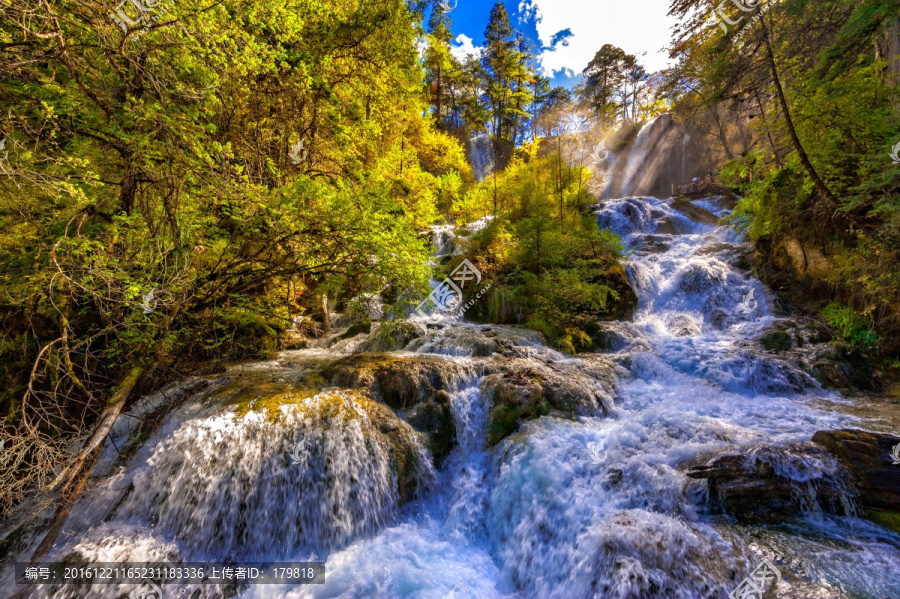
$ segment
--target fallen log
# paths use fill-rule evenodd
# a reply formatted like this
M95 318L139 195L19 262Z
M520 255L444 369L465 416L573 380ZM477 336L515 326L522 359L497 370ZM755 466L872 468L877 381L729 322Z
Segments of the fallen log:
M92 433L71 465L63 471L54 484L54 490L60 490L60 497L44 538L31 557L32 562L40 559L52 548L75 502L89 479L93 465L102 450L105 440L145 370L144 366L135 366L122 381L117 390L110 398Z

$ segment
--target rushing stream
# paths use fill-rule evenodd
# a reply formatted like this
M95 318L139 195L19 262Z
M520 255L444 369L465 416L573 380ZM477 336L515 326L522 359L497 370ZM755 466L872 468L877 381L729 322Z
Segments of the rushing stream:
M360 386L327 370L330 364L368 346L366 334L329 347L285 352L276 360L235 366L168 414L157 431L141 441L125 466L114 465L116 450L109 443L100 470L109 475L76 504L63 538L49 558L104 561L319 560L328 563L325 584L292 586L256 585L233 590L240 598L412 597L442 599L509 597L724 598L765 558L778 567L783 579L767 598L900 598L900 538L863 519L828 515L819 510L809 481L837 475L835 464L790 452L764 457L807 498L805 517L780 526L747 526L708 511L706 482L687 478L685 471L729 449L756 456L757 446L807 441L815 431L844 427L878 428L879 424L850 415L848 400L820 388L806 372L764 350L754 341L778 320L771 293L743 268L747 246L730 230L696 222L654 197L603 201L596 209L599 222L622 236L629 250L628 269L641 303L632 323L611 323L605 333L610 351L569 357L545 346L537 334L515 327L478 325L436 316L419 322L420 334L404 348L381 358L428 358L445 377L456 441L435 467L422 439L405 420L412 404L393 410L351 388ZM484 377L513 371L546 373L577 387L581 398L570 415L552 412L531 421L492 447L487 438L492 405ZM67 587L32 589L32 597L121 597L129 590L109 585L85 591ZM120 449L126 445L133 419L124 417L112 437ZM216 587L172 590L165 596L210 596ZM138 409L149 414L176 390L144 400ZM346 390L309 389L315 376ZM719 216L726 210L711 199L696 204ZM401 481L391 468L400 455L405 468Z

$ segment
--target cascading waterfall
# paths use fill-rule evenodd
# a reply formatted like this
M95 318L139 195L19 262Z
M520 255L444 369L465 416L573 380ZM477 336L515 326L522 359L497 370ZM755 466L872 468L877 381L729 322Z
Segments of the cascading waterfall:
M648 156L654 149L653 145L648 143L648 139L652 130L656 125L658 121L654 120L643 125L637 137L627 158L625 178L624 182L622 186L621 195L626 196L630 194L635 182L635 178L638 174L643 172L642 168Z
M470 160L476 181L481 181L492 172L495 166L495 158L493 148L493 143L489 135L481 134L470 139Z
M404 420L417 418L409 404L391 409L360 391L303 392L306 376L328 377L328 365L352 352L359 343L283 353L277 360L246 365L237 393L233 377L176 409L130 461L79 502L67 527L71 534L49 559L138 560L151 559L211 560L224 555L254 559L326 560L326 584L287 588L262 584L233 590L242 598L432 597L437 598L724 598L765 557L786 573L780 597L898 598L900 541L884 530L854 517L827 516L817 509L813 482L839 476L836 464L793 450L759 450L760 445L789 448L818 430L861 424L841 411L845 400L821 389L807 373L761 349L754 341L779 318L772 313L770 292L739 265L748 246L732 231L695 222L659 198L635 197L601 202L596 213L599 223L621 235L630 252L627 267L641 303L632 323L609 323L612 352L568 357L547 347L537 333L521 328L431 319L403 350L378 355L374 367L359 369L361 382L378 381L380 365L391 360L437 368L446 381L422 375L419 394L444 393L456 439L435 472L420 437ZM809 516L783 528L741 525L707 510L707 488L685 471L727 450L768 464L804 497ZM494 400L488 378L533 376L545 381L549 372L591 398L569 414L553 411L530 421L494 446L488 443ZM728 211L714 198L695 204L721 217ZM93 587L91 597L121 597L122 588ZM554 392L563 405L575 393L559 383ZM851 496L838 485L835 491L852 514ZM396 389L400 378L385 378L383 388ZM195 596L212 596L212 590L197 587ZM35 589L31 597L47 597L46 589Z
M675 121L671 114L665 113L642 125L635 136L633 125L623 126L622 130L611 135L612 140L602 179L603 189L600 195L604 199L643 195L669 196L673 184L686 183L694 176L706 176L709 167L726 158L720 155L721 149L713 145L696 140L691 143L691 132L688 126ZM634 135L633 141L627 141Z

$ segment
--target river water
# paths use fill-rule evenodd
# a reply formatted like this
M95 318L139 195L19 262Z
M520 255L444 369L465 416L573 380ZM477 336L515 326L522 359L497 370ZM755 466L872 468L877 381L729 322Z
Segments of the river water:
M824 514L812 498L803 517L783 525L747 526L708 511L705 482L688 479L685 472L724 451L754 452L761 443L778 446L809 439L816 430L845 427L884 428L884 423L855 417L847 399L822 389L804 370L762 349L755 340L778 320L771 292L742 268L748 247L733 231L695 222L654 197L604 201L596 208L599 222L622 236L630 253L626 263L641 302L633 321L608 326L608 353L567 356L545 346L536 334L514 327L477 325L447 318L431 318L427 332L391 357L425 356L446 362L456 445L436 468L413 429L400 420L391 431L420 458L414 469L412 499L403 503L388 450L378 439L381 413L359 392L303 395L303 380L363 345L364 336L331 347L285 352L276 360L238 365L170 414L123 466L109 445L97 473L107 475L75 506L61 543L47 559L211 561L217 559L326 561L326 583L290 587L258 585L232 591L242 598L405 597L443 599L521 597L724 598L766 558L779 569L782 579L766 598L900 598L900 538L864 520ZM552 414L533 420L492 448L486 434L492 404L480 385L486 373L529 367L552 368L591 391L597 401L570 418ZM836 476L832 465L786 453L776 469L808 495L812 478ZM20 596L122 597L128 588L94 586L90 593L66 587L20 592ZM133 418L123 418L112 438L120 448L127 444ZM166 587L166 596L213 596L208 589ZM272 405L264 399L276 392L300 397L295 403ZM171 397L158 393L138 408L147 413ZM716 201L696 203L721 217L726 211Z

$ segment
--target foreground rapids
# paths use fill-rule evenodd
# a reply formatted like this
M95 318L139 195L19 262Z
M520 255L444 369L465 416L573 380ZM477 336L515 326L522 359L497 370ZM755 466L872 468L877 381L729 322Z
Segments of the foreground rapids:
M378 328L324 348L284 352L277 360L237 365L221 376L190 380L142 400L130 418L121 418L98 468L99 480L75 507L50 561L326 561L324 585L203 587L165 586L165 597L319 598L408 597L443 599L521 597L724 598L766 559L782 576L767 598L900 598L900 537L854 515L851 493L835 482L829 498L847 507L842 517L820 509L812 482L841 478L837 464L793 449L820 430L852 427L879 430L879 422L850 415L849 400L821 389L803 363L766 351L756 340L779 322L771 293L745 269L748 247L733 233L697 216L726 214L722 205L711 199L681 210L653 197L604 201L595 208L600 224L620 234L629 248L628 269L641 303L632 323L607 323L602 334L608 353L566 356L547 347L539 335L526 329L437 319L407 323L401 346L386 352ZM781 481L796 490L803 513L781 524L746 524L711 511L706 482L686 475L725 451L771 462ZM132 590L117 585L20 587L2 585L2 597L124 597ZM136 422L155 414L162 422L151 434L138 434Z

